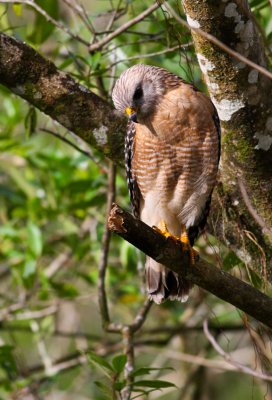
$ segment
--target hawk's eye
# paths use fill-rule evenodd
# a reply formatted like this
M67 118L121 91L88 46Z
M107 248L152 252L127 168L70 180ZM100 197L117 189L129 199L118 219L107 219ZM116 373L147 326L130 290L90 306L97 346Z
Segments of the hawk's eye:
M135 90L133 97L133 100L139 100L143 95L143 91L141 86L138 86Z

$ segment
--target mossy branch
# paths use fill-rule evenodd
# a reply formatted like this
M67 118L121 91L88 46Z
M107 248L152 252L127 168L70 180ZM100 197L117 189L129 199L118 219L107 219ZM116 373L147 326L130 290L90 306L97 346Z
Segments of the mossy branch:
M58 122L66 128L72 131L94 147L101 151L108 157L119 163L123 158L123 148L126 119L119 117L108 103L82 85L78 84L72 77L62 71L58 70L54 64L44 58L28 45L0 32L0 83L6 86L13 92L23 98Z

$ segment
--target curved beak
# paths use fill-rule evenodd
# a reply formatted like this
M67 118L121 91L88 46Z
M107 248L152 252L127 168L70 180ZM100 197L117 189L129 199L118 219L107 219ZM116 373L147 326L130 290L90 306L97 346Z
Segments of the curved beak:
M129 120L134 121L132 122L137 122L137 114L135 110L133 108L127 107L125 110L125 111L128 116Z

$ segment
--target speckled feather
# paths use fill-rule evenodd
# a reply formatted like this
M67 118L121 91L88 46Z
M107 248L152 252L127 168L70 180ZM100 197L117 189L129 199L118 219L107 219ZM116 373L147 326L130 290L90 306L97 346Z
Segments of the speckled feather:
M136 218L140 218L139 212L140 206L140 201L141 195L135 177L133 176L132 165L132 161L134 150L134 139L136 130L135 125L132 121L129 121L127 127L127 133L125 139L125 163L127 182L133 214Z

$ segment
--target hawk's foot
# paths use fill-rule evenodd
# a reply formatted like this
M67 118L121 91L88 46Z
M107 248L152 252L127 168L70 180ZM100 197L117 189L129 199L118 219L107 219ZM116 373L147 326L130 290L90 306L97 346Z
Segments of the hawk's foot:
M182 225L182 229L180 238L180 242L182 243L184 249L189 252L191 265L195 265L196 261L197 260L199 256L197 251L191 246L186 228L186 226L184 225Z
M168 229L166 223L162 220L160 223L161 229L156 226L151 227L157 232L161 234L166 238L172 238L173 240L182 244L182 249L185 251L189 252L190 258L190 263L191 265L195 265L196 261L198 258L198 251L194 250L190 243L187 231L185 225L182 225L181 236L179 237L171 234Z
M181 241L179 237L172 235L169 231L165 222L163 220L159 222L161 223L160 224L161 228L159 228L156 226L152 226L153 229L157 232L161 234L166 238L172 237L171 238L176 241Z

